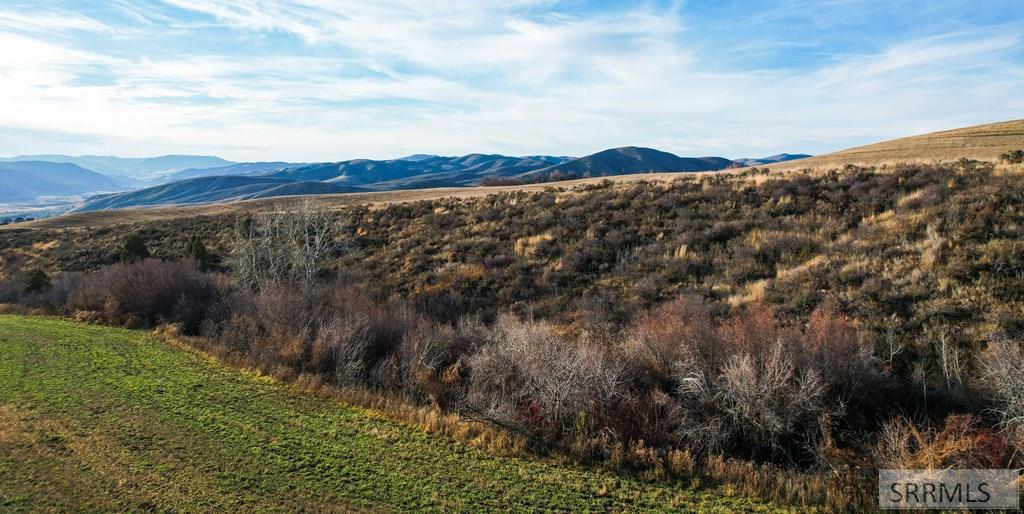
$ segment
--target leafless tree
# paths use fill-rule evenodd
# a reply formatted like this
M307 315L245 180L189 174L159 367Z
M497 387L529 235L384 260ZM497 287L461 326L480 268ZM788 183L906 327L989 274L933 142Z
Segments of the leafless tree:
M261 212L237 219L237 238L232 257L232 263L237 277L244 284L256 290L264 290L271 284L283 281L291 281L301 284L307 288L312 286L332 253L340 244L335 221L327 210L320 204L309 198L279 210Z

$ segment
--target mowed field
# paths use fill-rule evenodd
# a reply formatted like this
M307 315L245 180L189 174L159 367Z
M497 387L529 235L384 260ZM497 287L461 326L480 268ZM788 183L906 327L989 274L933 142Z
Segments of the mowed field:
M184 512L357 511L627 511L774 512L782 510L762 502L674 483L645 483L604 472L563 467L549 462L498 457L468 448L375 413L226 367L197 352L177 347L145 332L110 328L53 319L0 315L0 511L180 511Z

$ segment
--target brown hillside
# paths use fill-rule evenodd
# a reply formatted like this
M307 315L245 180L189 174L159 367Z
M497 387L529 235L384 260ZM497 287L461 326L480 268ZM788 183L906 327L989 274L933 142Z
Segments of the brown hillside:
M1024 148L1024 120L1013 120L902 138L853 148L810 158L769 165L769 169L780 170L815 168L835 168L850 164L865 166L905 163L925 163L953 161L963 158L991 161L998 161L1000 155L1006 151Z

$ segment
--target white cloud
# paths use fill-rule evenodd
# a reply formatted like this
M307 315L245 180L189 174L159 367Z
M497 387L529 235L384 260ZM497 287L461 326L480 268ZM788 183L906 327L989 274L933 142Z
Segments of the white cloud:
M174 6L210 15L241 38L264 33L296 35L304 43L295 50L260 56L206 47L201 51L153 52L84 50L78 39L48 37L43 20L24 24L17 35L7 30L0 12L0 48L11 49L0 63L0 127L31 130L33 139L46 132L92 137L78 147L49 149L53 151L122 153L202 152L238 159L330 160L357 157L389 157L421 151L450 154L486 151L525 154L580 154L626 144L644 144L686 154L718 154L733 157L791 151L822 151L872 139L1009 118L1024 111L1024 76L1011 60L1020 49L1021 32L965 32L901 42L871 54L840 57L817 69L777 71L725 70L690 39L674 5L663 9L644 4L616 12L583 16L558 12L556 2L535 0L458 2L301 0L292 2L168 0ZM141 37L164 30L205 31L194 19L174 19L167 13L117 2L109 4L128 16ZM27 139L0 142L0 153L23 153ZM78 78L98 68L111 79L90 84ZM20 14L24 20L41 19L35 14Z
M45 12L28 14L15 12L9 11L0 11L0 28L34 32L49 31L61 31L76 30L97 33L109 33L113 31L109 26L94 19L74 13L60 12Z

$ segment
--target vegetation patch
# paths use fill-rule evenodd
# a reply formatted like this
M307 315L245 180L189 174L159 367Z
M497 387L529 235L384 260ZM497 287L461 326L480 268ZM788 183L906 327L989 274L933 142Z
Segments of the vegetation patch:
M180 511L472 511L541 510L574 511L625 510L780 511L769 504L679 483L647 483L623 476L529 460L496 457L423 432L419 427L388 420L371 412L224 367L199 354L173 348L147 333L56 320L0 315L0 510L26 511L137 510Z

